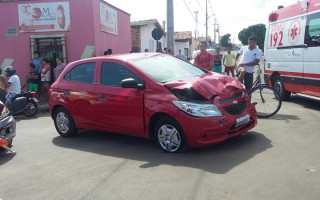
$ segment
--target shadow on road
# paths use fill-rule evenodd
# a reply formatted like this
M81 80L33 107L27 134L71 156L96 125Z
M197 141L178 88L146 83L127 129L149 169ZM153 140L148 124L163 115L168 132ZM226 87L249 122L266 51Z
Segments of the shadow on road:
M161 151L155 142L154 142L141 138L123 135L112 134L94 131L82 131L76 138L65 138L59 137L53 138L52 143L60 147L73 149L81 151L90 152L102 155L126 159L147 162L139 167L143 168L147 168L161 165L182 166L200 169L213 173L223 174L260 153L272 147L270 140L260 133L254 132L249 132L245 135L241 135L235 138L220 144L205 148L193 149L187 153L176 153L172 154Z
M299 104L300 105L304 106L304 107L309 109L316 110L320 111L320 101L319 101L312 99L307 98L296 95L292 95L290 98L289 103Z
M0 166L4 164L14 158L15 154L13 154L7 151L1 147L0 148Z
M38 118L50 116L50 113L46 112L48 113L38 113L36 116L32 117L26 117L26 116L22 114L16 115L13 116L16 122L20 122L18 121L22 120L26 121L27 120L33 120Z
M289 121L297 120L301 120L301 118L295 115L278 114L277 114L271 117L263 119L266 120L282 120L286 122L287 123L291 122Z

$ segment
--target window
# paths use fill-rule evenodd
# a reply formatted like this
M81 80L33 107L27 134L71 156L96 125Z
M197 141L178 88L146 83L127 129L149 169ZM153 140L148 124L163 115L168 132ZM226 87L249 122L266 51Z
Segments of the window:
M81 64L73 68L65 75L64 79L67 80L78 82L89 83L93 83L94 73L95 67L95 63L83 63L85 64Z
M121 81L128 78L132 78L141 83L142 81L139 77L127 68L119 64L115 63L108 62L104 62L102 65L101 76L101 84L104 85L111 86L120 87L121 83Z
M317 13L312 14L307 17L307 24L305 38L305 44L309 45L307 46L309 47L320 46L320 41L317 41L315 38L315 36L320 35L320 14L319 12Z
M7 28L6 31L6 36L18 36L18 28L16 27L9 27L11 28Z

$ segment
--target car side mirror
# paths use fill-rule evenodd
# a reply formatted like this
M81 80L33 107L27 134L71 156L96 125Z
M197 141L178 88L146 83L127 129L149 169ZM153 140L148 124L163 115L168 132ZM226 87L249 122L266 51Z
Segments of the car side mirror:
M120 85L121 85L122 88L131 88L140 89L144 89L144 83L138 83L138 81L136 81L136 80L132 78L130 78L122 80Z
M19 97L17 98L13 101L11 102L10 107L10 113L9 113L10 115L18 113L23 111L25 108L27 104L27 98L25 97Z

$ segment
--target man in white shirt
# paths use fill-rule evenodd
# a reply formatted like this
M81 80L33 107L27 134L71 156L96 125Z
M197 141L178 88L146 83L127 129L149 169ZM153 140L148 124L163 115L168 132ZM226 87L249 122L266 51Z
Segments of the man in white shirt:
M8 66L5 70L5 74L9 79L6 86L7 88L6 105L10 105L12 100L17 94L21 93L21 88L19 76L15 75L16 71L12 66Z
M184 56L181 52L181 49L179 49L178 51L179 53L175 56L178 58L182 60L184 60Z
M251 35L248 39L248 46L245 46L241 48L239 52L236 56L236 63L241 54L241 58L237 68L239 74L238 79L239 81L243 83L243 80L245 86L247 90L251 89L253 82L253 80L254 66L258 64L262 56L262 52L257 46L257 37Z

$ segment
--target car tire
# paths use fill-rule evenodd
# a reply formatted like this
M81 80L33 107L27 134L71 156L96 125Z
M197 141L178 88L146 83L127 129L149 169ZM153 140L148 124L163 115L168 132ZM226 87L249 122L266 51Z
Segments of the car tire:
M160 148L166 152L174 153L175 152L185 152L188 150L188 146L186 138L183 130L177 121L171 117L167 116L160 118L157 122L155 126L154 133L155 138Z
M54 112L54 123L55 127L59 134L63 137L73 137L77 135L78 130L75 126L73 119L70 114L65 108L61 107Z
M283 82L280 77L277 77L274 83L274 89L279 92L281 100L285 101L289 100L291 93L291 92L286 91L284 86Z

